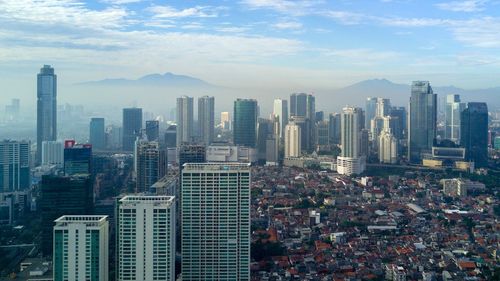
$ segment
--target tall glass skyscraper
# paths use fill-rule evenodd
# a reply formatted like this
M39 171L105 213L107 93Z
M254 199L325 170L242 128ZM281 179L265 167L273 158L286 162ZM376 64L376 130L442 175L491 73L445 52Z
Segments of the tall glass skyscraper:
M446 99L445 122L445 138L454 142L458 143L460 139L461 113L465 108L465 103L460 102L460 95L447 95Z
M296 125L301 116L304 118L305 126L301 127L302 131L302 149L305 151L312 151L316 142L315 139L315 125L316 115L315 98L312 94L299 93L297 94L295 93L290 95L290 118L295 117Z
M159 121L155 120L147 120L146 123L146 137L148 141L160 141L159 138Z
M285 128L288 123L288 104L287 100L280 99L276 99L274 100L273 111L273 116L279 120L280 128L279 136L283 142L284 139L285 129Z
M365 108L365 128L371 130L371 120L376 116L377 108L377 98L375 97L369 97L366 99Z
M466 159L475 163L475 167L486 167L488 163L488 111L487 104L482 102L469 102L466 109L463 110L461 114L461 139L460 143L466 150Z
M136 138L141 136L142 124L142 108L123 108L123 127L122 138L123 136L122 145L122 149L125 151L133 151Z
M253 99L238 99L234 102L233 127L233 141L235 145L242 145L250 147L256 147L257 114L257 101Z
M90 125L89 140L95 150L101 150L105 149L106 145L105 124L105 119L103 118L91 118Z
M75 141L71 140L65 141L64 156L64 170L65 174L69 176L79 174L92 174L92 145L88 144L75 144Z
M437 109L437 95L433 93L433 91L428 81L413 81L411 89L411 94L409 106L408 147L408 160L412 163L421 164L422 157L422 153L426 153L430 152L435 141L436 135Z
M135 155L136 169L136 192L147 192L151 186L165 175L167 171L167 153L165 149L160 146L159 142L153 141L152 142L146 141L138 141L136 145Z
M201 140L205 145L209 145L213 140L214 136L215 119L215 97L204 96L199 98L198 99L198 119L199 135Z
M193 143L193 123L194 125L193 118L193 97L183 96L178 98L177 99L177 112L176 116L177 122L177 136L176 134L177 142L177 147L179 147L184 143Z
M57 138L57 77L54 73L54 69L49 65L44 65L40 70L40 72L37 76L37 145L36 164L41 163L42 149L42 141L55 141Z
M181 205L182 229L182 280L187 281L218 280L223 281L236 280L250 280L250 164L225 163L221 164L188 164L184 165L182 172L182 201Z
M362 120L362 109L354 107L345 107L341 115L341 144L342 146L341 155L337 157L337 165L338 173L348 175L355 174L359 174L363 172L365 168L365 157L361 152L361 126L364 124L359 120Z
M31 184L29 157L30 157L30 143L25 141L15 141L5 140L0 142L0 192L13 192L28 189Z

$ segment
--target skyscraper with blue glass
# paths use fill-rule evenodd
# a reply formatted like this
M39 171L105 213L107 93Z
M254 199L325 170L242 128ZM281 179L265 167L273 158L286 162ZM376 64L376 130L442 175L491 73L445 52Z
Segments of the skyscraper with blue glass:
M40 72L37 76L37 147L36 162L38 165L41 161L42 151L42 141L55 141L57 138L57 77L54 73L54 69L49 65L44 65L40 70Z
M233 127L233 141L235 145L241 145L251 147L255 147L257 138L256 132L257 128L257 101L253 99L238 99L234 102Z

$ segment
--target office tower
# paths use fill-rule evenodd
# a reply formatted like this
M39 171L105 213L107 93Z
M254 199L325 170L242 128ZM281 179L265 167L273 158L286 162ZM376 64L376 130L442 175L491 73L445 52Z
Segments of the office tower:
M266 141L266 158L265 156L266 163L273 163L275 164L279 162L279 145L280 141L278 136L277 135L273 135L273 136L268 138Z
M147 141L141 140L136 143L137 146L135 151L136 153L135 157L136 167L136 192L147 192L151 186L165 175L167 171L167 153L165 149L161 147L159 143L155 141Z
M54 224L54 220L64 215L88 215L93 213L93 187L91 179L89 175L80 174L72 176L58 176L50 175L42 176L41 187L41 196L38 202L38 209L41 214L42 220L42 242L41 249L44 256L51 256L53 247L53 238L52 234Z
M147 120L146 123L146 137L148 141L160 141L159 136L159 121L155 120Z
M436 136L437 106L437 95L433 93L433 91L428 81L413 81L411 89L411 94L409 107L408 146L408 160L412 163L420 164L422 159L422 153L426 153L430 152L434 143Z
M314 147L315 141L315 118L316 120L315 112L315 98L313 95L302 93L298 94L292 94L290 97L290 118L295 117L303 117L306 124L301 126L302 140L302 146L303 150L308 151L312 151ZM302 122L295 118L295 122Z
M376 116L371 120L370 124L372 125L370 125L371 131L370 129L371 140L375 141L376 143L378 140L378 138L383 129L384 123L384 117Z
M342 148L341 155L337 159L337 169L339 174L351 175L354 174L359 174L363 172L365 168L365 157L361 155L360 146L360 134L361 130L360 127L361 109L353 107L344 107L341 116L341 142Z
M302 148L301 141L302 140L301 133L301 126L297 125L292 122L290 122L285 128L285 158L294 157L300 157Z
M389 99L381 98L377 98L376 101L376 109L375 116L378 117L382 117L386 116L390 114L391 106L390 100Z
M340 144L341 134L341 115L337 113L333 113L329 115L329 133L330 143L333 144Z
M361 129L360 133L359 134L359 152L360 156L368 157L370 153L370 132L366 129Z
M123 129L122 134L123 138L122 143L122 147L123 151L133 151L135 142L137 138L141 136L142 124L142 108L123 108Z
M329 122L327 121L321 120L323 121L318 121L316 125L316 145L320 147L324 147L329 145Z
M25 141L17 141L5 140L0 142L0 192L9 192L18 191L30 188L31 184L29 159L30 155L30 143Z
M404 107L393 107L391 108L390 117L394 119L396 124L392 130L393 135L399 140L403 140L406 136L407 130L407 115L406 108Z
M176 147L177 137L176 138L177 132L177 126L175 125L170 125L167 129L165 133L165 144L167 148L174 148Z
M175 197L171 196L126 196L117 201L117 218L116 237L117 241L116 258L117 265L116 272L118 281L154 280L175 281Z
M95 150L104 150L106 147L105 121L105 119L103 118L91 118L90 125L89 139L90 143Z
M232 128L231 124L231 120L230 113L228 112L221 112L221 124L220 124L222 129L225 130L231 130Z
M182 143L189 143L193 142L193 98L186 96L181 97L177 98L177 112L176 116L177 124L177 133L176 137L177 139L176 144L178 148Z
M18 99L12 99L11 102L11 104L5 106L5 114L6 116L5 121L19 121L20 113L20 100Z
M295 125L299 126L301 130L301 135L300 133L301 139L301 143L300 141L301 147L301 151L308 151L311 146L311 140L310 135L306 132L309 132L311 123L306 117L302 116L291 116L289 120L289 123L293 123Z
M241 145L251 147L255 147L256 145L257 113L257 101L253 99L238 99L234 102L233 127L233 141L235 145Z
M41 149L43 141L55 141L57 138L57 77L54 73L54 69L49 65L45 65L40 69L40 73L37 76L37 150L36 165L41 162L42 149Z
M63 168L64 166L64 144L60 141L45 141L43 142L42 143L42 160L41 164L44 165L55 165L59 168Z
M369 97L366 99L365 108L365 128L371 130L371 120L376 116L377 108L377 98L375 97Z
M69 176L79 174L92 174L92 144L78 144L73 140L65 140L64 157L64 173Z
M273 138L274 134L274 122L268 119L262 118L258 118L257 131L257 146L258 160L265 163L266 157L267 140Z
M320 122L324 120L324 112L322 111L317 111L315 114L315 120L313 121L317 122L315 123Z
M460 123L461 113L465 108L465 103L460 102L460 95L447 95L446 99L445 122L445 138L454 142L458 143L460 139Z
M288 123L288 104L287 100L280 99L276 99L274 100L273 111L273 116L278 119L280 125L279 136L282 141L284 137L284 131L285 127Z
M186 163L204 163L206 160L206 148L204 145L188 144L183 144L179 149L179 166L182 170L183 165Z
M109 125L106 129L106 148L114 150L118 150L122 148L123 132L123 128L115 125Z
M75 280L108 281L109 229L109 225L107 220L107 216L99 215L65 215L55 220L55 225L53 229L54 244L53 253L53 268L54 280Z
M378 145L379 143L379 162L382 163L394 164L397 163L398 153L398 141L396 137L392 133L391 124L391 117L387 116L384 119L384 126L379 138Z
M231 163L215 164L185 164L182 173L182 212L182 277L183 281L200 280L250 280L250 164Z
M198 118L199 134L201 138L202 143L208 145L212 142L214 138L214 134L215 120L214 121L215 113L214 109L215 107L215 97L203 96L198 99Z
M460 137L461 135L460 143L465 149L466 159L475 163L475 167L486 167L488 164L488 110L486 103L478 102L469 102L466 108L462 111L461 118L461 130Z

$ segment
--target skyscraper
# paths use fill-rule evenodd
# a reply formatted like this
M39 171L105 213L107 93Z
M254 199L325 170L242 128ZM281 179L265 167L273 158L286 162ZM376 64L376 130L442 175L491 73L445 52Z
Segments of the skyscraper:
M73 176L58 176L48 175L42 177L41 186L41 197L38 204L42 219L42 243L41 248L44 256L51 256L53 248L53 232L54 220L64 215L85 215L92 214L93 208L93 186L89 175L84 175L81 174Z
M274 100L273 111L273 116L278 119L280 125L280 129L279 136L282 141L284 138L284 132L285 128L288 123L288 104L287 100L280 99L276 99Z
M234 102L233 127L233 141L235 145L242 145L250 147L255 147L257 138L256 139L257 121L257 101L253 99L238 99Z
M390 100L385 98L377 98L376 101L376 111L375 116L378 117L382 117L387 116L390 114L391 106Z
M340 144L341 138L341 115L337 113L333 113L329 115L329 131L330 143L333 144Z
M95 150L104 150L106 147L105 123L105 118L91 118L90 125L89 140Z
M215 115L215 97L203 96L198 99L198 119L199 133L201 140L205 145L209 145L213 141L214 135L215 119L214 121Z
M117 245L116 254L117 268L117 281L156 280L175 281L175 197L171 196L126 196L117 201L117 224L116 233Z
M341 142L342 148L341 155L337 159L337 165L338 173L348 175L355 174L359 174L363 172L365 168L365 157L361 155L360 142L361 134L360 121L362 109L353 107L345 107L341 115Z
M160 141L159 138L159 121L155 120L147 120L146 123L146 137L148 141Z
M413 81L411 89L411 94L409 108L408 145L408 160L412 163L420 164L422 159L422 153L426 153L430 152L434 143L436 136L437 108L437 95L433 93L433 91L428 81Z
M199 280L250 280L250 164L214 164L185 164L182 173L182 254L182 277L183 281Z
M54 73L54 69L49 65L44 65L40 70L40 72L37 76L37 151L36 164L41 163L42 149L42 141L55 141L57 138L57 77Z
M303 117L306 124L301 127L302 139L302 149L306 151L312 151L314 147L315 141L315 121L316 117L315 102L315 97L310 94L301 93L297 94L291 94L290 99L290 118L295 117L295 122L300 122L296 117Z
M384 119L384 126L382 131L380 134L378 143L379 145L379 163L385 163L394 164L397 162L398 152L398 145L397 138L392 134L391 123L391 117L387 115Z
M206 148L204 145L192 144L183 144L179 149L179 166L182 170L184 164L187 163L204 163L206 160Z
M445 122L445 138L454 142L457 143L460 141L460 135L461 113L465 108L465 103L460 102L460 95L447 95L446 99Z
M461 132L460 134L461 138L460 143L465 149L466 159L475 163L475 167L486 167L488 164L488 111L487 104L482 102L469 102L461 114Z
M285 128L285 158L292 157L300 157L301 155L301 127L293 123L289 123Z
M29 188L31 184L29 159L30 153L30 143L25 141L15 141L5 140L0 142L0 192L10 192L23 190Z
M176 143L178 148L183 143L189 143L193 142L192 136L193 132L193 97L183 96L178 98L177 99L177 113L176 117L177 121L177 136L176 134L177 141Z
M135 142L137 138L141 136L142 124L142 108L123 108L123 130L122 135L123 133L122 149L125 151L133 151Z
M136 142L137 147L135 151L136 153L135 157L136 167L136 192L147 192L151 186L165 175L167 171L167 154L166 150L162 148L158 142L154 141L141 141Z
M82 215L80 216L63 216L55 220L55 225L53 229L54 245L53 254L53 268L54 280L77 280L104 281L108 281L108 259L109 251L108 247L109 235L109 225L106 216L99 215L99 216Z
M316 123L316 146L319 147L325 147L329 146L330 142L329 141L329 122L324 120L323 120Z
M176 137L177 131L177 126L175 125L170 125L167 129L165 133L165 144L167 147L168 148L175 148L177 139Z
M41 164L44 165L55 165L59 168L63 168L64 166L64 144L60 141L45 141L43 142L42 143L42 160Z
M267 140L273 138L274 132L274 122L268 119L262 118L258 118L257 135L257 145L258 159L261 163L263 162L265 163L266 158Z
M228 112L221 112L221 116L220 114L221 120L221 124L220 124L222 129L225 130L230 130L232 129L231 122L230 113Z
M369 97L366 99L365 110L365 128L370 130L371 132L371 120L376 116L377 108L377 98L375 97Z
M76 144L74 140L65 140L64 157L64 173L69 176L79 174L92 174L92 144Z
M405 138L407 133L407 115L406 108L404 107L393 107L392 106L390 115L394 120L396 124L392 130L393 135L399 140L401 140Z

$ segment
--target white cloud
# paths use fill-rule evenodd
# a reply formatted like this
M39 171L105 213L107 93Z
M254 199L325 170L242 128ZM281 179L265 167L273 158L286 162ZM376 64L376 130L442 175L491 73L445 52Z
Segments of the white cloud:
M472 46L487 48L500 48L500 18L484 17L484 18L468 20L457 22L452 25L451 29L456 40Z
M346 11L335 11L329 10L331 11L322 12L321 14L338 22L339 23L346 25L350 25L359 24L368 19L370 19L371 18L367 16L359 13L348 12Z
M288 21L284 22L280 22L273 25L274 28L285 30L287 29L292 30L298 30L302 28L303 27L302 23L293 21Z
M487 1L483 0L467 0L463 1L457 1L445 2L436 4L436 5L439 9L456 12L475 12L482 11L485 9L484 5L485 5Z
M73 0L49 0L41 1L19 0L4 0L0 2L0 19L9 22L36 22L41 25L64 25L78 27L98 29L107 28L121 28L127 25L126 17L130 14L123 8L107 8L103 10L92 10L87 8L84 3Z
M120 5L134 3L142 2L144 0L101 0L101 2L114 5Z
M379 22L384 25L390 26L403 27L419 27L442 26L450 23L450 21L445 19L431 18L378 18Z
M267 9L276 11L284 14L303 15L310 13L312 8L320 4L324 3L324 1L318 0L264 0L244 0L240 2L251 9Z
M169 6L164 6L154 5L146 9L153 14L153 18L174 18L197 17L202 18L217 17L219 8L208 7L204 6L198 6L179 10L173 7Z

